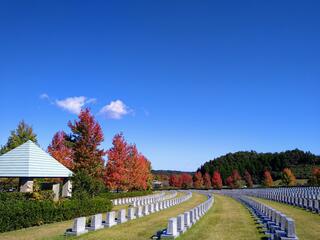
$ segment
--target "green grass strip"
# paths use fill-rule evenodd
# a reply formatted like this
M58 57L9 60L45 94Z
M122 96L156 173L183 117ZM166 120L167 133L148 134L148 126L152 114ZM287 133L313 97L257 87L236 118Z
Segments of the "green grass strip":
M215 194L215 201L212 208L190 229L185 233L178 238L180 240L193 240L197 239L206 240L212 240L216 239L223 240L232 240L236 239L241 240L253 240L262 239L264 235L259 232L255 223L252 217L247 209L241 204L235 200L229 197Z

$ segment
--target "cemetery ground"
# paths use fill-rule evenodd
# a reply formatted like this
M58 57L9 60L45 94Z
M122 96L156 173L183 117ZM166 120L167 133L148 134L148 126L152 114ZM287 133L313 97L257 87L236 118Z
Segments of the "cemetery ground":
M235 200L229 197L217 194L215 194L215 201L212 208L208 212L204 217L178 239L194 240L192 239L216 239L223 240L240 239L253 240L264 239L264 235L258 231L257 227L255 223L248 210L241 204Z
M215 202L213 206L206 215L189 230L178 239L244 239L251 240L263 239L263 235L258 230L254 222L247 209L237 201L229 197L215 194ZM128 239L143 240L148 239L158 231L166 227L168 219L184 212L205 201L206 197L201 194L193 193L192 198L185 202L162 211L110 228L88 233L77 238L69 237L66 239L86 239L93 240L104 239L115 240ZM72 227L72 221L68 221L59 223L49 224L11 232L0 234L0 240L20 240L33 239L38 240L42 239L51 240L61 240L66 238L63 234L66 229Z
M148 239L158 231L166 227L168 218L177 215L177 214L188 210L206 200L205 195L193 193L192 198L185 202L162 211L119 225L115 226L111 228L89 233L80 237L80 239ZM66 229L72 227L73 222L72 220L58 223L48 224L9 232L0 234L0 240L29 240L31 239L36 240L44 239L49 240L67 239L63 235ZM115 209L118 210L126 207L125 205L123 206L116 206ZM179 197L184 193L179 193L175 198ZM72 237L68 237L68 239L73 239Z
M301 208L292 206L287 204L277 202L259 198L253 198L252 196L252 199L265 204L278 210L295 220L295 224L298 237L303 240L315 240L320 239L320 215L312 213Z

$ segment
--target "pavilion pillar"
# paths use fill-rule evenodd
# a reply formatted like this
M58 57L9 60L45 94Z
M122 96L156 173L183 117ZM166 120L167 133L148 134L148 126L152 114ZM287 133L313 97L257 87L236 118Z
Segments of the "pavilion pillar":
M52 185L52 190L54 194L54 199L52 200L57 201L58 201L60 196L60 183L57 183Z
M62 190L62 197L71 197L72 195L72 186L71 182L68 178L64 178Z
M33 178L23 177L21 178L19 178L19 186L20 192L33 192Z

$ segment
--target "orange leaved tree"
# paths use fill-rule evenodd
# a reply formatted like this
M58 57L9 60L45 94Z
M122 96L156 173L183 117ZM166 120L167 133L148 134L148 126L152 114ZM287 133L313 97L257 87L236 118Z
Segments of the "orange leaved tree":
M206 172L204 176L203 177L204 184L205 188L209 189L210 188L212 187L211 181L211 177L210 177L209 173Z
M139 153L135 145L131 145L127 143L122 134L117 134L113 139L113 147L107 151L108 157L108 161L106 166L105 175L105 182L107 187L112 190L145 190L151 187L152 182L151 165L150 161L143 155Z
M282 182L284 185L291 186L295 186L297 183L296 178L295 176L289 168L284 168L283 172L282 173Z
M273 186L273 181L270 171L266 170L265 169L264 176L264 184L266 187L270 187Z
M223 185L222 186L222 181L221 176L219 172L220 171L214 171L212 179L212 184L213 188L217 189L221 189Z
M54 135L52 140L47 150L50 155L57 160L62 164L71 170L73 170L73 153L72 149L68 143L66 133L63 131L59 131Z
M73 122L73 123L69 121L68 125L72 132L70 139L72 143L73 155L73 170L76 172L81 171L97 179L102 179L103 174L104 164L103 158L105 155L105 151L99 148L104 139L103 133L101 127L92 114L88 108L81 110L81 111L78 117L79 119Z
M197 188L198 189L203 187L203 180L202 175L200 171L197 171L193 177L193 184L194 188Z
M193 186L193 182L192 175L191 175L187 173L182 173L184 174L181 174L180 178L181 180L182 188L186 188L184 189L191 188Z
M253 187L253 183L252 178L250 173L246 170L244 174L244 178L246 182L248 188L252 188Z
M128 185L129 185L127 181L128 171L125 166L129 155L129 147L122 134L116 134L113 139L112 145L114 146L107 151L108 159L105 172L105 182L108 189L115 190L128 190Z
M320 186L320 167L315 167L312 169L312 173L310 178L309 181L310 184L316 186Z

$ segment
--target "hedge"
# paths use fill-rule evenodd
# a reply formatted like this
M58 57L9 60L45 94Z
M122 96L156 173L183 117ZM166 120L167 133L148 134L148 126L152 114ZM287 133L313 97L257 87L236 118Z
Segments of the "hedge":
M82 216L87 216L99 213L110 211L112 207L111 201L105 198L99 197L83 200L64 200L56 203L52 201L48 200L36 201L38 200L25 200L23 194L12 195L5 200L2 194L0 196L0 232L15 230L43 224L57 222L71 219Z

